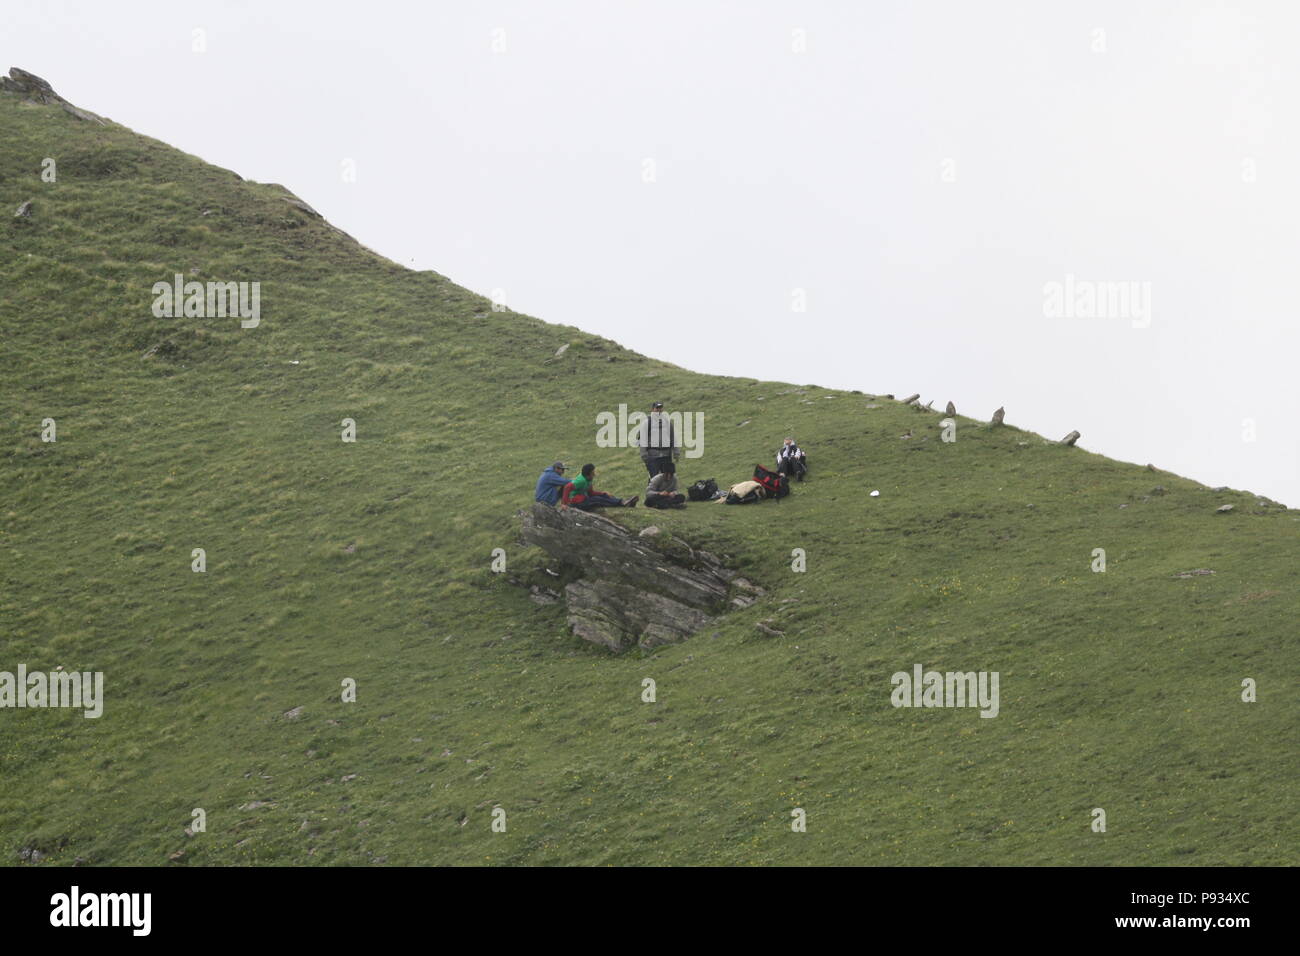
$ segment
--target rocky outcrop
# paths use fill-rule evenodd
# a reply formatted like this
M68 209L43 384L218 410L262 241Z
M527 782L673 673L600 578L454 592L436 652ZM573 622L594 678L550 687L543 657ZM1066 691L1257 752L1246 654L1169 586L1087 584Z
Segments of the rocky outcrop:
M0 77L0 92L21 96L25 102L37 105L58 105L76 118L101 125L108 125L104 119L90 112L79 108L65 100L55 92L47 81L26 71L13 67L8 77Z
M522 541L541 548L578 575L563 591L572 633L618 652L633 646L648 648L679 641L710 625L729 609L750 606L764 591L724 566L719 558L653 526L635 534L616 522L597 513L558 509L536 502L530 511L522 512Z
M49 83L41 78L18 68L13 67L8 77L0 77L0 91L21 95L26 100L35 104L50 104L62 102L62 98L55 93Z

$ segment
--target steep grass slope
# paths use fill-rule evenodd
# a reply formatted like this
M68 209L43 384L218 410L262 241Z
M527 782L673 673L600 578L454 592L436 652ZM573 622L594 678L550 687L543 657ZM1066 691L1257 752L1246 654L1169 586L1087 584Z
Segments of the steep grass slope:
M64 710L0 710L0 860L34 849L51 864L261 863L520 864L784 863L965 864L1292 864L1296 863L1297 512L960 417L956 443L940 442L940 416L869 395L689 373L572 329L503 312L437 274L410 272L367 251L293 203L282 187L252 183L127 130L0 96L0 669L103 671L106 703L98 721ZM705 416L704 458L683 463L682 477L739 481L790 433L810 448L814 478L783 503L616 515L635 528L654 522L723 553L769 591L767 599L679 646L615 657L566 634L561 607L537 608L510 578L539 573L543 556L517 545L517 516L546 463L595 461L610 491L639 492L644 472L633 450L596 448L596 413L658 399ZM261 326L242 330L236 318L154 318L152 285L180 272L191 278L262 283ZM925 668L1000 672L1001 713L891 707L891 673ZM185 836L194 808L206 810L207 832ZM504 547L511 573L491 573L491 552ZM1243 678L1258 681L1258 703L1241 702ZM57 183L40 181L43 158L57 160ZM791 549L806 549L807 572L791 571ZM794 807L807 811L807 833L791 832ZM1092 809L1107 811L1107 832L1091 832ZM641 701L644 677L657 681L657 703ZM206 549L206 573L191 571L192 549ZM356 443L341 441L342 419L356 420ZM1106 573L1092 572L1093 548L1106 549ZM346 678L357 681L357 702L339 700ZM56 420L57 442L41 441L43 419ZM31 199L31 220L11 221L12 209ZM506 832L491 831L496 806L506 811Z

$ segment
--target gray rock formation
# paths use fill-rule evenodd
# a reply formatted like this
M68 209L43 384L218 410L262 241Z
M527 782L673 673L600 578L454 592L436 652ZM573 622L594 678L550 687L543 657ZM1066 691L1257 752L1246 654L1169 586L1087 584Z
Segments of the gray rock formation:
M318 219L323 218L320 213L304 201L296 197L284 197L284 201L313 217Z
M918 400L920 396L919 393L915 393L902 400L902 404L908 405L912 404Z
M952 401L949 401L946 406L945 413L948 416L955 416L957 413L955 405Z
M552 589L543 587L536 585L530 586L530 599L540 605L547 605L556 603L560 598L560 594Z
M1004 407L999 407L993 414L991 421L992 424L997 425L1003 425L1005 412Z
M1081 436L1079 432L1076 430L1071 432L1060 441L1060 444L1072 447Z
M30 219L33 204L33 200L28 200L20 204L15 213L15 218L20 219Z
M596 513L559 509L535 502L530 511L522 512L522 541L541 548L581 575L566 586L564 593L570 628L576 635L619 652L635 645L647 648L680 641L715 622L717 615L735 607L748 607L764 592L706 551L696 549L665 531L635 534L614 521Z
M0 92L21 96L24 101L36 105L58 105L76 118L101 125L107 125L106 121L97 115L81 109L65 100L54 91L49 83L41 78L18 68L13 67L8 77L0 77Z

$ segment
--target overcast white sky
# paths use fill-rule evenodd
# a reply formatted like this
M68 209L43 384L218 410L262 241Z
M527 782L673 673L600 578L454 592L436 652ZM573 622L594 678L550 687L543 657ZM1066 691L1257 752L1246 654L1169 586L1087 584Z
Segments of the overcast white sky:
M1041 1L832 2L544 0L529 2L39 2L3 0L0 45L8 62L47 78L66 99L255 180L282 183L359 240L403 265L436 271L527 314L583 328L692 369L931 398L982 420L1005 404L1008 422L1057 438L1077 428L1087 449L1300 504L1300 433L1297 428L1297 266L1300 261L1300 3ZM1150 318L1048 316L1044 286L1070 276L1094 282L1149 282Z

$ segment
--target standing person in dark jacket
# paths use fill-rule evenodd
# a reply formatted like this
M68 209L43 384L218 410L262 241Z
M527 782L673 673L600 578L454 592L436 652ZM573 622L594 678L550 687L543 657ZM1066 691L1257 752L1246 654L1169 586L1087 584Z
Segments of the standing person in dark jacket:
M565 476L565 464L561 461L557 461L551 466L542 472L537 482L535 490L535 501L554 506L558 503L564 486L569 483L569 479Z
M664 462L675 462L680 455L680 446L677 441L672 420L663 412L663 402L654 402L648 417L642 426L638 439L641 457L651 479L660 472Z

